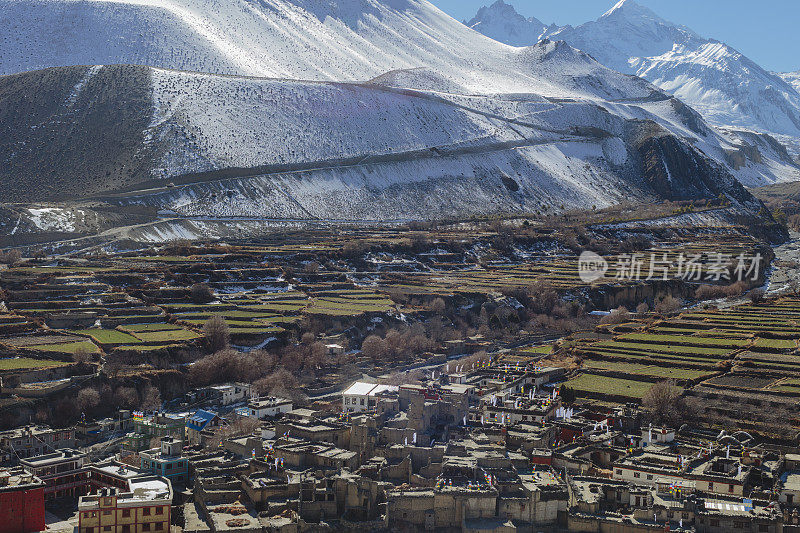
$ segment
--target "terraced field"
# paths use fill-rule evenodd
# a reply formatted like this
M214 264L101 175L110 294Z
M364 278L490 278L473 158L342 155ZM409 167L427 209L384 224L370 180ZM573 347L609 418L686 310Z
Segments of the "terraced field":
M633 400L640 400L650 388L654 384L651 382L639 381L632 379L623 379L586 373L584 373L567 382L566 385L575 392L577 396L581 397L598 398L606 398L610 397L618 399L621 398Z
M670 379L687 388L686 393L699 399L705 415L716 421L738 418L737 412L725 403L730 396L753 405L770 405L769 416L754 416L748 428L755 431L782 434L800 429L800 421L795 414L797 398L800 394L800 297L784 297L776 300L755 304L740 305L726 310L708 310L684 312L678 316L653 323L639 322L640 327L634 333L619 333L606 340L576 342L571 350L583 360L581 370L566 383L580 397L596 399L625 397L638 398L656 381Z
M24 357L14 357L10 358L0 358L0 371L37 369L57 367L68 364L62 361L43 359L36 359Z

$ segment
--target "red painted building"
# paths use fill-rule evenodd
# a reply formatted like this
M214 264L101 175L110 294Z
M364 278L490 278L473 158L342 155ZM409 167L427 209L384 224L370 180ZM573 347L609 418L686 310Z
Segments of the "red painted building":
M11 470L0 470L0 533L24 533L37 532L45 530L44 483L38 478L20 468Z

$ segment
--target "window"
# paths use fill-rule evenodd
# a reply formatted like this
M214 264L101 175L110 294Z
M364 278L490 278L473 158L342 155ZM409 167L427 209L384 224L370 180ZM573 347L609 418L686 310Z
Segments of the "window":
M129 517L131 516L131 512L130 509L123 509L122 512L122 517Z
M653 475L652 474L648 474L647 476L647 480L651 480L653 479Z
M163 522L159 522L155 524L155 530L158 531L162 531L164 528L164 524Z
M733 484L729 484L728 491L729 493L733 493L734 491L734 486Z
M104 526L103 529L104 532L110 532L112 529L112 527L110 526Z
M142 531L145 532L149 532L151 529L151 525L150 523L146 523L142 525Z
M713 482L709 482L708 485L708 490L712 491L713 489Z
M634 472L634 478L640 478L641 476L642 475L638 472Z
M621 469L617 469L616 472L617 475L622 475L622 471Z
M130 525L126 525L128 524L122 526L122 532L120 533L130 533L131 531Z
M156 507L155 510L155 514L159 514L157 515L163 514L163 507Z
M151 512L151 509L148 507L144 507L143 510L143 516L150 516Z

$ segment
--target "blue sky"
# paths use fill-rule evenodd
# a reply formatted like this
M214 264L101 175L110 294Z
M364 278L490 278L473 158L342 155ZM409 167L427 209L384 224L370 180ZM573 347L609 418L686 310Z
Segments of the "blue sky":
M800 33L797 27L800 16L800 0L635 0L648 7L664 18L689 27L703 36L726 42L767 69L779 71L800 71ZM617 0L505 0L526 16L534 16L546 24L552 23L577 25L588 20L597 18L615 4ZM436 5L455 18L461 20L472 18L479 7L495 0L430 0Z

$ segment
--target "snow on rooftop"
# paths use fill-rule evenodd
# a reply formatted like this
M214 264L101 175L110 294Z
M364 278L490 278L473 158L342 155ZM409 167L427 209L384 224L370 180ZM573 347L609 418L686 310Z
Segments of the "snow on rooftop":
M371 383L360 382L356 381L341 394L346 395L368 395L371 391L377 387L377 384Z

